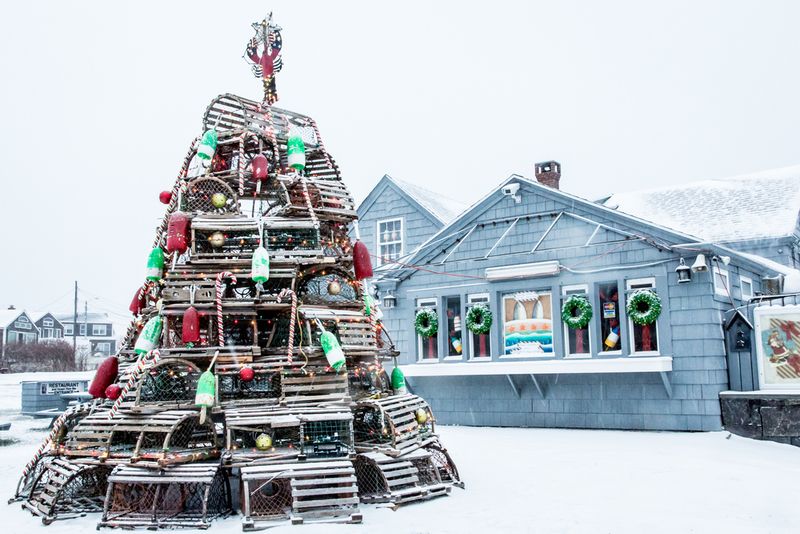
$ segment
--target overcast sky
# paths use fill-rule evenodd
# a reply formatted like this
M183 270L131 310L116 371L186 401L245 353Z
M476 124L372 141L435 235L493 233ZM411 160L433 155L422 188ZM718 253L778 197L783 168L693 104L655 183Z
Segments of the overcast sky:
M720 177L800 163L796 132L799 121L800 2L552 2L311 2L307 1L237 2L71 2L38 0L4 5L0 19L2 126L0 133L3 252L0 264L0 306L70 311L73 280L78 280L91 311L109 310L124 315L133 292L143 279L146 259L162 209L157 193L173 183L190 141L200 132L202 114L211 98L225 91L260 99L261 87L241 57L253 23L271 9L284 29L284 69L278 76L279 105L317 118L324 141L358 200L363 198L384 173L430 188L470 204L511 173L533 176L533 163L554 158L563 164L562 189L592 199L618 191Z

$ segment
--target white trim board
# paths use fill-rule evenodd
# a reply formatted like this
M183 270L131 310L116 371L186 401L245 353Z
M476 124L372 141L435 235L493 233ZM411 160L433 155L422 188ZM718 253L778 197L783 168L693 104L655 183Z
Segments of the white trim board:
M656 357L633 357L601 359L597 358L587 359L522 361L471 362L431 364L413 364L400 366L406 377L457 376L477 376L531 374L567 374L667 372L672 371L672 356L658 356Z

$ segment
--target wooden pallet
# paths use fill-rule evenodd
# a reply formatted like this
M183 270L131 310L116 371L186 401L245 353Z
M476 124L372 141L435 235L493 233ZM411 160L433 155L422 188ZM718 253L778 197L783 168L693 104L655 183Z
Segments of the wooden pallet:
M181 527L207 529L212 520L232 513L231 494L226 470L220 467L218 463L196 463L160 469L152 469L130 466L117 466L108 478L108 485L102 519L97 527L142 528L154 529Z
M289 521L295 524L318 521L360 523L362 518L358 508L359 501L355 472L351 462L345 461L283 463L245 467L241 468L243 530L253 530Z
M360 452L379 451L391 456L398 456L413 449L421 447L436 439L433 416L427 401L416 395L407 394L390 396L378 399L366 399L359 401L355 410L354 428L356 441L356 450ZM427 421L423 424L418 423L416 410L423 410L427 415Z
M220 456L214 424L209 417L203 425L199 424L199 412L195 410L168 410L155 413L137 414L127 411L119 411L113 419L108 419L107 410L95 412L84 419L70 431L63 447L63 455L73 458L88 458L110 464L133 463L155 466L164 466L213 458Z
M417 449L399 458L377 452L359 453L354 462L361 501L367 503L389 503L395 507L401 504L446 495L450 492L450 485L442 481L439 472L430 453L423 449Z
M37 516L41 517L44 524L49 524L56 520L77 517L102 511L108 476L111 468L103 465L80 463L61 458L54 458L45 467L34 482L28 498L22 503L22 507Z

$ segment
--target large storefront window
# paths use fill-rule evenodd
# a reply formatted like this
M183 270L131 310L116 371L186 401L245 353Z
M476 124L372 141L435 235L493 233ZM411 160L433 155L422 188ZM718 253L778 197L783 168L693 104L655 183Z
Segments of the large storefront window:
M552 296L550 292L525 291L503 295L503 314L504 354L515 356L551 356L553 352L552 305Z
M447 325L447 358L460 358L463 352L462 335L461 300L459 296L445 297L445 306Z
M469 335L470 347L469 345L470 358L483 358L490 357L490 333L482 334L477 334L470 332ZM476 294L468 296L468 310L476 305L482 305L489 309L489 294Z
M566 356L575 356L580 355L582 356L591 355L591 351L589 331L589 326L579 329L575 328L571 328L564 324L563 326L566 351ZM570 295L587 295L588 289L586 285L578 285L576 286L566 286L562 287L562 300L565 301Z
M418 354L418 359L421 361L438 361L438 335L430 337L423 337L417 334ZM417 310L425 308L433 310L433 311L438 314L437 301L434 297L430 299L417 299ZM441 324L439 329L441 332Z
M657 323L646 325L638 325L634 323L628 317L628 327L632 337L631 350L631 354L658 354L658 332ZM646 289L651 288L655 289L655 280L651 278L628 280L626 284L628 296L638 289Z
M597 285L598 297L600 306L599 313L599 339L601 343L600 351L607 352L621 352L620 325L620 316L618 283L615 281L601 283Z

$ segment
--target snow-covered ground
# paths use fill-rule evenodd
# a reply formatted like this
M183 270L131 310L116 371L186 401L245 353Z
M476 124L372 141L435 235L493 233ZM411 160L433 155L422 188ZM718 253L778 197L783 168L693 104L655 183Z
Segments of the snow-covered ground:
M279 527L270 532L303 534L362 533L410 534L437 533L638 533L795 533L800 531L800 448L746 439L724 433L669 433L464 427L439 427L443 440L453 456L466 483L466 490L454 489L450 496L396 510L362 505L364 521L361 525L312 525ZM0 375L0 421L12 421L12 432L0 434L0 438L19 440L0 448L0 496L11 496L21 469L45 433L42 421L19 416L19 375ZM0 505L0 518L8 533L22 532L55 534L93 531L98 517L58 522L46 528L17 504ZM215 522L209 532L232 533L241 531L239 516Z

